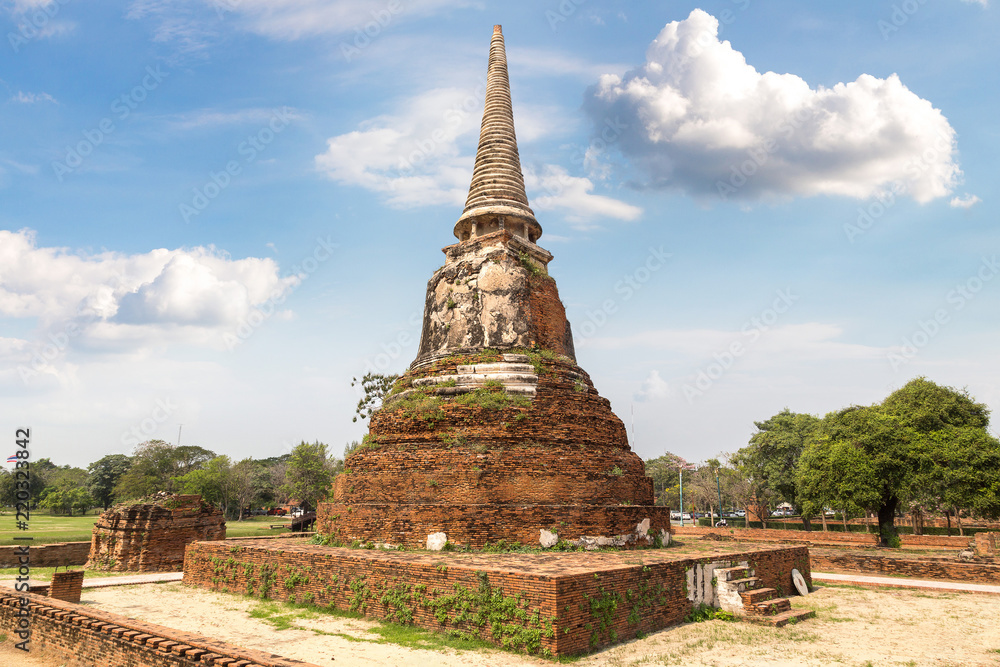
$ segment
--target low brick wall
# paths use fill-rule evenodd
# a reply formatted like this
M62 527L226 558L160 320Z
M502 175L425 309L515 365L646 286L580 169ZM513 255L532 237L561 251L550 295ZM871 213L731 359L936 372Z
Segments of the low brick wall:
M90 541L84 542L56 543L29 547L30 564L32 567L81 566L87 562L91 545ZM15 551L21 548L20 546L0 546L0 568L18 567L20 563Z
M982 533L977 533L975 537L975 550L977 555L981 557L993 557L1000 556L1000 532L984 532Z
M721 527L715 528L687 526L674 526L671 531L678 536L701 536L712 534L728 537L737 541L798 543L832 545L842 544L849 547L877 545L877 534L847 533L817 530L811 531L764 529L748 529ZM972 538L956 536L914 535L900 535L901 545L905 547L929 547L953 549L968 549Z
M724 566L750 564L765 585L788 593L794 590L790 570L795 567L811 582L807 547L723 547L709 557L674 549L623 552L506 554L401 552L338 548L260 540L235 543L200 542L187 546L183 583L210 589L352 610L373 617L433 629L466 632L511 649L569 656L682 622L694 606L695 594L687 590L687 571L713 562Z
M818 571L898 575L921 579L933 579L990 584L1000 584L1000 564L994 563L952 561L944 559L918 559L894 557L890 554L835 553L831 550L815 551L810 552L811 565Z
M203 667L207 665L234 667L318 667L313 664L240 648L199 635L179 631L96 610L91 607L57 600L29 593L17 593L0 588L0 630L11 644L22 641L16 634L22 597L27 600L28 620L30 628L29 650L63 661L69 667Z

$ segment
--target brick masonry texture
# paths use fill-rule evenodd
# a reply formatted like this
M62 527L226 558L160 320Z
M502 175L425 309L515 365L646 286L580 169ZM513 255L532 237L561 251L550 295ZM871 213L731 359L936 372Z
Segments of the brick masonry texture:
M985 532L975 534L975 550L977 555L983 557L995 557L1000 556L1000 533L994 532Z
M810 549L811 566L818 571L897 575L920 579L942 580L991 584L1000 584L1000 563L992 559L981 559L977 561L961 561L955 558L915 557L885 551L873 552L844 551L833 549Z
M79 602L81 597L82 587L84 576L84 570L55 572L52 578L48 594L50 598L71 602Z
M653 506L652 480L645 476L643 461L629 449L624 425L611 410L609 401L599 396L588 375L567 357L526 352L539 373L535 396L527 406L509 405L500 409L439 398L422 408L390 403L372 417L368 441L346 460L344 473L336 479L332 502L319 505L317 530L346 542L371 540L422 548L429 533L445 532L451 542L477 547L502 539L537 545L540 529L557 531L562 538L574 540L584 536L613 536L633 533L642 520L650 519L650 535L670 530L668 509ZM456 374L457 366L502 361L500 352L489 351L448 357L411 369L400 381L403 388L419 377Z
M91 542L71 542L69 543L56 543L29 547L29 554L31 567L55 567L84 565L87 561L90 553ZM18 567L19 561L15 551L21 547L15 546L0 546L0 568Z
M141 572L182 571L185 545L198 540L225 540L225 519L220 511L196 495L174 495L158 501L119 505L101 514L93 529L88 566L103 570Z
M682 622L693 606L686 589L687 571L700 564L748 562L764 585L786 593L794 591L790 570L796 567L811 584L808 548L753 545L719 545L620 552L564 552L520 554L401 552L325 547L294 540L280 542L247 540L236 543L200 542L187 546L183 583L204 588L357 611L374 618L412 624L431 629L469 633L514 650L561 655L577 654Z
M866 545L877 546L877 534L829 532L818 530L810 531L766 529L714 528L686 526L674 526L674 534L691 536L712 534L730 538L738 541L798 543L831 545L840 544L851 547ZM953 549L967 549L970 545L971 537L924 535L900 535L901 543L903 547L931 547Z
M201 667L208 665L234 667L317 667L313 664L237 647L196 634L183 632L96 610L89 606L61 601L29 593L17 593L0 589L0 630L12 644L21 640L16 634L23 598L27 603L31 650L63 660L68 667Z

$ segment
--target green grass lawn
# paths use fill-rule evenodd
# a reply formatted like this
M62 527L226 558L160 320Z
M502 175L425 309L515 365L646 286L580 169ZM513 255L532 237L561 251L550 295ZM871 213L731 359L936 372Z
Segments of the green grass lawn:
M24 542L16 542L13 538L19 536L30 536L34 545L64 542L90 542L93 527L99 512L78 516L51 515L33 511L30 516L29 531L18 530L15 521L15 514L11 511L0 512L0 545L24 544ZM283 531L269 529L269 525L285 524L291 522L289 518L263 516L247 519L241 522L227 521L227 537L240 537L262 535L277 535Z

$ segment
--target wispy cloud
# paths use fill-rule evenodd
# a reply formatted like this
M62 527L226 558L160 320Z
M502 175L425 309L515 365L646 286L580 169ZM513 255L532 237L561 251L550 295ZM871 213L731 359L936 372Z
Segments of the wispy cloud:
M11 97L11 101L23 104L32 104L42 102L48 102L54 104L58 104L57 100L48 93L36 93L19 91Z
M968 210L982 201L978 196L967 193L963 195L954 197L950 202L950 206L954 208L960 208Z

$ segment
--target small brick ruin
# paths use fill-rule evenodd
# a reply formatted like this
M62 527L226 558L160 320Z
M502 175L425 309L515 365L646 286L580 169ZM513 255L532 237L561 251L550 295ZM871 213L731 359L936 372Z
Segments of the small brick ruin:
M226 536L225 518L221 511L203 500L200 495L170 495L162 492L151 498L118 505L100 515L93 529L88 567L108 571L154 572L171 571L182 571L185 547L192 542L207 540L224 540Z
M516 144L503 39L499 26L495 26L491 44L485 107L480 142L466 207L453 231L459 242L443 249L447 261L428 281L419 354L371 419L369 433L347 460L334 488L331 502L319 505L316 530L346 543L355 541L440 549L446 542L478 548L497 540L549 547L564 539L589 548L665 545L670 539L669 509L653 505L653 485L640 458L630 450L625 427L576 361L571 329L548 265L553 256L535 243L543 232L527 202Z

